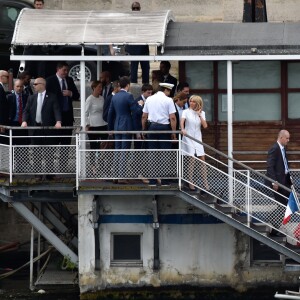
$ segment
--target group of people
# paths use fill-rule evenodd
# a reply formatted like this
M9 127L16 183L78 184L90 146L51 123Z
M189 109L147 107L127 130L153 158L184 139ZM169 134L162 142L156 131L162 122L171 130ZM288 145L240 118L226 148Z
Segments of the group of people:
M101 73L99 81L92 82L92 93L86 100L86 128L89 132L90 144L90 149L100 149L100 142L107 139L115 139L115 150L135 148L133 149L173 149L178 147L178 136L174 131L181 130L184 135L182 143L182 148L185 154L191 157L189 164L190 172L192 174L194 162L194 155L204 161L205 157L204 149L202 145L186 137L188 134L197 140L202 141L201 128L206 128L207 124L203 107L203 102L200 96L190 96L189 86L188 83L181 83L177 85L177 79L169 73L171 65L166 60L160 63L160 71L163 76L162 80L158 84L160 89L155 92L152 85L148 83L142 84L141 93L135 100L130 91L131 79L125 76L116 81L109 83L110 74L106 71ZM149 185L155 185L159 182L163 185L169 185L169 181L163 179L160 181L155 178L149 180ZM114 137L106 135L105 130L116 131ZM190 190L196 190L191 177L189 186ZM120 131L138 131L135 135L128 133L117 133ZM128 180L120 179L118 183L128 183ZM102 133L93 133L94 130ZM207 187L207 180L204 185Z
M33 145L58 145L67 146L71 144L72 134L72 128L60 128L65 127L72 127L74 122L73 105L73 100L79 100L80 96L76 86L72 78L68 76L68 64L64 62L58 62L55 74L47 78L39 77L34 79L33 88L33 92L30 85L31 75L27 72L23 72L14 82L14 87L12 93L5 93L4 86L7 82L9 75L7 71L3 70L0 71L0 125L27 127L40 127L41 129L30 130L29 134L31 137L29 142ZM17 138L21 133L20 129L13 131L13 144L18 145L24 144L27 140L26 138ZM60 166L65 173L68 161L61 152L60 159ZM4 130L2 127L2 142L7 144L8 140L5 136ZM48 158L46 163L50 166L52 157ZM50 130L46 127L61 129L58 131ZM62 146L60 151L65 153ZM48 175L47 178L52 178L52 175ZM47 138L50 136L54 136L54 138Z

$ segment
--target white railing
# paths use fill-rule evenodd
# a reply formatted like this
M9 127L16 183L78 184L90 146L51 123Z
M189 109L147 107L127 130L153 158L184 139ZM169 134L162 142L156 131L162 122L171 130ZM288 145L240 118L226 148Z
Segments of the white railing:
M152 179L163 179L171 181L173 187L177 187L181 190L189 193L188 184L194 185L198 190L203 191L217 199L219 204L227 204L233 207L237 214L248 216L248 227L253 223L262 223L267 225L272 229L275 223L283 217L286 207L274 200L273 190L264 185L265 171L254 170L235 160L231 159L235 168L229 169L228 162L229 158L224 154L203 143L206 155L204 161L183 151L180 132L177 143L173 143L171 149L148 149L147 144L150 140L128 140L131 144L130 149L99 149L89 149L89 143L97 140L88 140L86 134L97 134L101 132L77 132L74 144L68 145L46 142L42 144L34 143L34 139L56 141L60 130L56 131L51 127L51 136L47 135L24 136L24 134L17 135L12 128L7 128L9 134L0 136L2 140L7 138L7 143L0 143L0 172L10 175L11 183L16 175L33 175L46 174L76 177L77 189L83 181L94 180L100 185L103 180L125 179L129 180ZM280 232L284 233L290 241L295 244L300 243L300 215L296 212L289 223L279 228ZM291 170L296 190L299 191L299 170ZM141 149L133 149L134 141L138 141L142 143ZM27 143L19 143L22 138ZM197 143L201 143L190 137L188 137ZM30 139L33 145L28 145ZM137 132L123 132L133 134Z

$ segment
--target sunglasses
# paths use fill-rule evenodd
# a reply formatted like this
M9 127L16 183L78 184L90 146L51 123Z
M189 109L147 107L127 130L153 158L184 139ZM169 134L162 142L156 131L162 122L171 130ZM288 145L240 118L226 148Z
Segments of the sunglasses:
M132 7L132 10L135 11L139 11L140 9L140 7Z

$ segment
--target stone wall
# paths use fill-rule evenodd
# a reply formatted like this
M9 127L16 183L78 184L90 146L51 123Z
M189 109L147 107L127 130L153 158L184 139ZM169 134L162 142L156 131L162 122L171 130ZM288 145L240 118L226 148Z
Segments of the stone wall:
M243 15L243 6L244 0L158 0L140 0L142 10L172 10L177 21L217 22L241 22ZM45 7L51 9L76 10L108 10L121 11L130 9L132 1L114 0L83 0L79 1L75 0L45 0ZM267 12L269 22L299 22L300 9L299 0L266 0Z

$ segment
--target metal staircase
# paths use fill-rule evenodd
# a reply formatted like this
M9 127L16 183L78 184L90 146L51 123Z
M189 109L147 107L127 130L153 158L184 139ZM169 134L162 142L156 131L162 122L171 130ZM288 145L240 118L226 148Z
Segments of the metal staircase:
M286 207L273 198L273 191L263 183L266 178L263 171L259 172L233 159L203 143L206 154L206 161L197 158L188 156L183 153L182 164L182 181L191 184L206 194L202 195L199 193L195 194L187 189L182 188L178 195L183 200L195 206L205 212L219 219L282 254L284 261L292 260L292 263L300 263L300 248L298 246L300 235L300 215L298 212L293 214L291 220L285 225L276 228L275 225L282 222ZM297 183L298 177L298 170L293 170L291 175ZM274 236L270 233L276 229L282 236ZM218 161L215 157L219 157Z
M125 195L126 192L143 195L159 195L160 191L167 195L176 195L183 200L195 206L272 248L300 264L300 257L297 245L300 241L300 214L295 213L288 224L278 229L285 237L274 237L270 235L275 223L282 220L286 207L273 199L273 190L264 185L265 175L227 156L221 152L201 142L206 152L205 161L182 151L180 136L178 149L157 150L143 149L131 149L119 151L114 149L102 150L92 150L85 147L87 141L82 133L76 133L76 149L71 145L69 156L70 166L76 156L76 174L63 175L69 173L60 169L60 176L72 176L73 180L64 182L38 183L33 186L24 187L23 183L19 185L16 176L26 173L21 164L18 169L13 168L15 157L21 150L26 153L26 147L9 145L15 151L9 151L5 145L5 153L2 158L5 163L0 166L0 171L7 170L10 177L9 183L0 184L0 196L2 200L8 202L44 236L62 255L70 257L73 262L77 262L77 256L75 252L77 241L76 234L72 239L72 247L65 244L58 236L66 232L70 228L76 232L76 221L57 203L61 201L77 201L74 192L75 183L74 179L76 175L76 192L98 195ZM158 189L154 190L146 185L132 185L126 189L112 187L111 181L117 179L137 180L141 183L141 175L143 179L158 178L166 178L178 182L178 186L168 189ZM47 220L56 228L57 236L23 203L35 202L51 202L52 209L46 206L41 210ZM44 157L42 152L36 151L36 155L30 157L30 163L36 168L29 174L34 175L45 172L42 162ZM200 191L206 192L209 197L202 197L186 189L184 184L192 184ZM44 149L47 153L58 152L57 145L50 145ZM67 223L63 224L53 211L57 210ZM298 170L293 170L292 174L294 181L298 181ZM57 169L53 169L49 174L56 173ZM201 143L189 136L195 143ZM57 166L57 160L52 166ZM37 191L32 194L31 190ZM57 159L54 154L53 159Z

